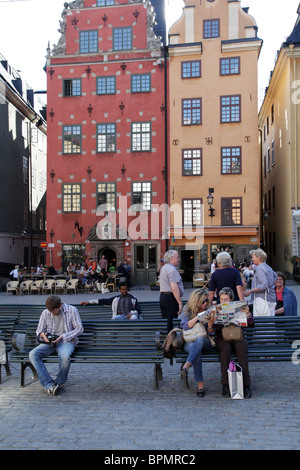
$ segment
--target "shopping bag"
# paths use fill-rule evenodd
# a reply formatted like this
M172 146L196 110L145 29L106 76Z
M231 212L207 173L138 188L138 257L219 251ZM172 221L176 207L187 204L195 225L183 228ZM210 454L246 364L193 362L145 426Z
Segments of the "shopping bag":
M244 399L243 378L242 367L241 369L240 365L231 361L229 365L228 372L229 387L230 393L232 399Z
M5 341L0 340L0 364L6 364L6 346L4 342Z

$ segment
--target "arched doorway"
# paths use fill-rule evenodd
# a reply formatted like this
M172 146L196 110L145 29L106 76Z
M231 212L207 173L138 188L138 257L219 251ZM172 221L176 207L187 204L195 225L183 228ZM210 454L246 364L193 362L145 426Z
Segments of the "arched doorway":
M100 250L98 254L98 260L101 259L102 255L104 255L108 262L108 271L109 269L109 268L113 267L116 269L117 260L116 253L115 251L109 248L105 248L101 250Z

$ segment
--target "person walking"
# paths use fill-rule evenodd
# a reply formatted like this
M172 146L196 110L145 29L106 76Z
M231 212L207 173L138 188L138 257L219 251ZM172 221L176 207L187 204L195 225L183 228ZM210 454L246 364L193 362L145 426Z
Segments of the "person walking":
M168 250L164 256L164 264L161 268L160 273L160 306L162 318L167 319L167 334L173 329L173 318L177 318L182 310L182 301L181 299L184 293L183 282L180 273L178 272L179 256L177 250Z

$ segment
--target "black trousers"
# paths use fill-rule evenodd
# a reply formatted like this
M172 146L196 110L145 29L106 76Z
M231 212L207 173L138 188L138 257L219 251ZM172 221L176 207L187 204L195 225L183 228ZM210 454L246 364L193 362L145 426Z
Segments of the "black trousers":
M177 318L178 317L179 305L173 293L163 293L163 291L160 295L160 307L163 319L167 319L167 333L169 333L173 328L173 318Z
M231 354L236 354L239 364L242 368L243 372L243 380L244 386L250 386L250 378L248 364L248 359L247 355L248 351L248 342L244 339L238 342L234 342L224 341L221 334L215 340L217 349L220 353L221 373L221 383L224 385L228 385L228 376L227 372L228 368L231 358Z

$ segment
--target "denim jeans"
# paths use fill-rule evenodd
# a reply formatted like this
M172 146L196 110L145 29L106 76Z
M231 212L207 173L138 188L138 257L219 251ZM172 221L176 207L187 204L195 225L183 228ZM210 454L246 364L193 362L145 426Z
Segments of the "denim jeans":
M138 320L138 316L133 314L129 319L128 319L125 317L121 315L117 315L114 317L112 317L112 320L134 320Z
M66 382L70 366L70 357L73 352L75 347L73 343L67 342L63 342L61 339L55 348L53 348L46 344L41 344L39 345L29 353L29 357L30 361L36 370L39 379L42 386L46 388L47 390L54 384L54 380L49 374L42 359L48 357L52 353L56 351L58 355L59 359L59 372L55 381L58 385L62 385Z
M196 382L203 382L202 363L202 353L211 351L213 347L212 346L209 338L203 337L198 337L194 342L186 343L184 345L184 349L188 354L187 362L189 362L193 365L194 369L194 377Z

